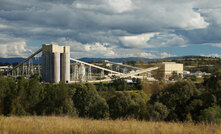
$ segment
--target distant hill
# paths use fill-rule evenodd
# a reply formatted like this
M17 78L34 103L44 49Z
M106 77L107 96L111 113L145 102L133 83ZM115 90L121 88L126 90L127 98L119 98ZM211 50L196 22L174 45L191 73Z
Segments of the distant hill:
M207 58L209 57L195 56L185 56L183 57L171 57L160 59L152 59L140 57L135 57L119 58L90 58L84 57L86 58L80 58L79 60L86 62L100 62L104 60L108 60L114 62L122 62L135 61L139 62L141 59L143 62L158 61L169 61L177 59L194 58ZM10 64L18 62L19 63L26 59L24 58L19 57L17 58L0 58L0 63L10 63ZM40 59L40 64L41 62L41 57Z
M18 63L22 62L25 58L17 57L19 58L0 58L0 62L3 63L8 63L12 64L13 63L17 63L18 61Z
M156 59L151 59L139 57L129 57L127 58L80 58L79 60L87 62L100 62L106 60L108 60L114 62L123 62L134 61L138 61L143 60L141 61L148 62Z
M171 57L160 59L152 59L140 57L129 57L125 58L83 58L79 59L79 60L87 62L93 62L91 61L96 62L100 62L104 60L108 60L114 62L123 62L121 63L131 61L135 61L139 62L140 60L144 62L157 61L161 61L162 59L162 61L175 59L179 58L183 58L181 57Z
M0 58L0 63L4 64L5 63L13 64L13 63L19 63L25 60L25 58L18 57L18 58ZM34 63L38 63L37 60L36 61L35 60L33 60L34 61ZM41 58L39 59L41 64ZM35 59L33 58L33 59Z
M137 61L137 62L141 60L144 62L154 61L156 60L160 60L158 59L152 59L140 57L135 57L119 58L88 58L84 57L86 58L80 58L79 60L86 62L100 62L106 60L108 60L114 62L124 62L133 61ZM10 64L18 62L19 63L23 61L24 60L26 59L24 58L0 58L0 62L3 63L10 63ZM41 59L40 60L41 62Z

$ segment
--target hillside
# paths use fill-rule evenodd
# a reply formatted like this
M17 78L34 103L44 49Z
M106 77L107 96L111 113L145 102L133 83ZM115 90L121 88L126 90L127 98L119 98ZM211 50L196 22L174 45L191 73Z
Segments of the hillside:
M169 59L166 61L170 61L179 63L183 63L185 65L190 65L194 66L203 65L221 65L221 59L219 58L206 57L196 56L188 56L186 57L182 57L174 59Z
M18 62L19 63L23 61L24 59L25 58L18 57L16 58L0 58L0 63L9 63L10 64Z
M187 56L183 57L171 57L160 59L152 59L140 57L136 57L118 58L89 58L87 57L78 59L82 61L91 63L92 62L101 62L105 60L108 60L114 62L118 62L124 63L130 61L134 61L139 62L141 61L145 63L152 62L160 62L165 61L174 62L183 63L185 65L195 65L216 64L221 64L221 59L219 58L206 57L198 56ZM0 63L7 63L11 64L14 63L18 63L22 62L25 58L17 57L19 58L14 57L16 58L0 58ZM41 57L40 59L40 64L41 62Z

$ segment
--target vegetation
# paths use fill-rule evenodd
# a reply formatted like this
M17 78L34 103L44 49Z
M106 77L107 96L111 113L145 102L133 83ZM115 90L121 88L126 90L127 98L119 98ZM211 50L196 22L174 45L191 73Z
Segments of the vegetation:
M77 87L77 89L73 97L74 102L75 106L78 110L79 112L79 116L82 117L92 117L96 119L104 118L109 116L109 111L107 103L104 98L101 97L97 92L94 86L90 84L85 84L87 85L79 85L79 87Z
M188 56L186 57L175 59L170 60L170 61L180 63L182 63L185 67L184 69L189 71L192 72L196 72L198 71L210 73L215 73L217 69L218 70L221 66L221 59L219 58L206 57L196 56Z
M182 63L186 66L191 65L191 66L206 65L220 65L221 63L221 59L217 57L217 58L208 57L196 56L185 56L187 57L180 58L169 60L170 61L181 63Z
M4 116L15 115L21 116L28 115L65 115L79 117L98 119L113 119L115 120L120 118L125 119L132 118L140 120L163 121L201 122L199 121L220 123L221 118L220 114L221 100L221 71L218 71L209 78L205 78L204 83L194 83L190 80L180 80L174 83L155 82L151 84L146 82L142 82L138 79L133 79L133 83L128 83L123 79L116 79L111 83L87 84L82 83L69 85L63 83L55 84L48 84L40 83L37 77L33 77L29 80L22 77L16 79L5 77L0 77L0 115L6 115Z
M142 92L116 92L107 102L109 106L110 116L112 119L134 117L132 118L139 119L147 119L148 116L146 102L145 98L146 98L145 94Z
M145 68L153 66L158 66L163 62L171 62L182 63L184 66L184 70L187 70L191 72L192 73L194 73L198 71L210 73L215 73L220 67L221 69L221 58L215 57L216 58L211 57L193 56L185 56L187 57L183 57L172 59L159 60L149 61L149 62L142 65L139 64L140 66ZM154 72L156 77L162 76L161 75L161 71L157 71L159 72ZM136 65L138 65L137 62ZM157 75L155 74L158 73ZM161 78L156 78L159 79ZM159 70L161 70L160 68Z
M185 123L176 123L172 122L168 123L162 122L156 122L138 121L133 119L125 120L120 119L114 120L97 120L82 118L75 118L55 116L24 116L22 117L0 117L0 133L14 133L18 134L31 133L45 133L49 134L60 133L74 133L80 134L78 133L89 134L124 134L128 133L149 134L216 134L220 133L221 128L221 124L210 124L200 123L196 124L187 122Z
M200 119L203 121L213 122L217 123L221 123L221 108L218 106L212 106L214 107L210 107L201 111L201 114Z

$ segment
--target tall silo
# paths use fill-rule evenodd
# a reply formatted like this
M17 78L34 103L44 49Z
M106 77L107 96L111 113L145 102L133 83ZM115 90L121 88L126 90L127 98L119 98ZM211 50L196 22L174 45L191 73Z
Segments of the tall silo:
M43 45L42 46L42 80L46 82L49 82L58 83L61 81L68 83L70 80L70 47L68 46L60 46L56 44L45 44Z
M41 62L42 68L42 72L41 70L42 76L41 74L42 78L42 81L46 81L46 58L44 50L42 53L42 62L41 60L42 64ZM43 46L42 45L42 47L43 47Z
M59 83L60 81L60 53L56 52L54 54L53 52L54 65L53 72L54 70L53 75L54 73L53 82L55 83Z
M64 83L68 83L70 80L70 47L68 46L64 46L64 50L62 54L61 52L61 81L66 82Z

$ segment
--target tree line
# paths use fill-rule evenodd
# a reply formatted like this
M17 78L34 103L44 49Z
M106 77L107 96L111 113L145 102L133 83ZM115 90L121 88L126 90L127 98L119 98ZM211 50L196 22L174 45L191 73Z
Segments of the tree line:
M166 84L164 83L143 84L139 79L133 79L133 83L128 84L124 79L116 79L111 83L87 84L79 83L81 84L72 84L68 85L64 83L54 84L47 84L39 82L39 78L36 76L30 79L26 79L22 77L15 79L8 77L0 77L0 115L8 116L13 115L23 116L24 115L63 115L74 116L98 119L108 118L112 119L125 118L134 118L140 120L163 121L191 121L196 122L203 121L221 123L221 73L217 71L214 75L207 79L201 84L195 84L189 80L181 80L175 83Z

